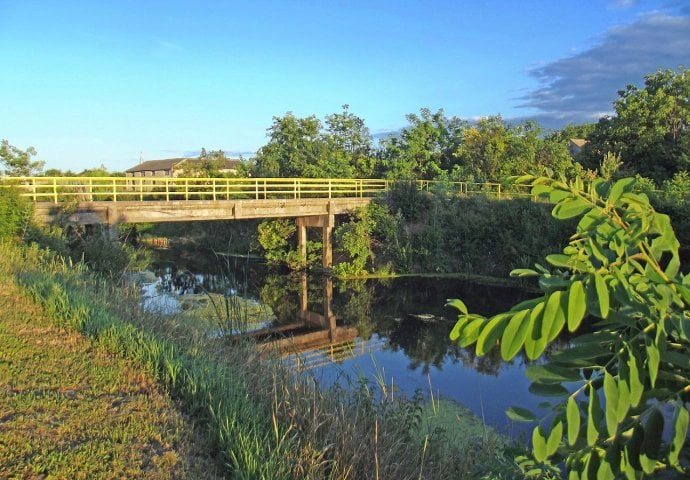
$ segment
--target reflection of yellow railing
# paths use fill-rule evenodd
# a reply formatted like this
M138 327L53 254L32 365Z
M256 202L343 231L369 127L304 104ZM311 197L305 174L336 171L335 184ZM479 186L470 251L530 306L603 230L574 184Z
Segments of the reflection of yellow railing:
M357 339L353 341L336 342L328 345L311 350L289 354L287 358L288 363L294 367L297 371L307 371L323 367L330 364L337 363L380 350L385 342L383 338L375 337L369 340Z
M19 189L21 195L35 202L43 202L142 201L163 201L167 202L185 200L284 199L350 197L372 197L387 191L397 182L383 179L325 179L303 178L182 178L160 177L0 177L0 186L14 185ZM513 187L508 191L498 183L442 182L420 180L413 183L421 190L443 189L447 192L465 195L484 195L500 199L516 196L529 196L529 187L517 189Z

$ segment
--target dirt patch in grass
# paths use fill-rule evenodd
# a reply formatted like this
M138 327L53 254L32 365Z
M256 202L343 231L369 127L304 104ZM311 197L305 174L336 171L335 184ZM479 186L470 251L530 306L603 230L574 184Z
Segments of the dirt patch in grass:
M205 452L210 450L206 440L164 391L153 381L152 377L126 360L95 347L81 335L54 327L44 311L7 279L0 279L0 424L0 478L217 478L222 476L221 466Z

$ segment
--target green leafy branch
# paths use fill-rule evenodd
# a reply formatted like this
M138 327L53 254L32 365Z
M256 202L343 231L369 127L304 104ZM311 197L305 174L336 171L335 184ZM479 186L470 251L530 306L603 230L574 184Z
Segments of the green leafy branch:
M554 206L551 215L560 220L580 217L575 233L561 253L546 255L549 266L514 270L511 275L522 277L536 276L544 294L490 318L470 313L460 299L448 301L461 312L450 336L463 347L475 345L477 355L484 355L499 342L502 358L510 360L523 350L528 359L537 360L566 327L569 332L591 331L570 341L570 348L551 354L547 363L527 368L533 392L559 399L553 406L552 414L535 427L532 438L532 459L520 459L529 475L537 476L553 470L554 463L564 461L570 478L636 478L666 469L689 473L685 449L689 415L686 402L690 396L690 276L680 274L679 244L667 215L656 213L645 194L635 192L635 179L625 178L612 183L599 179L587 185L578 179L568 182L527 175L516 179L517 183L532 184L532 195L548 199ZM513 407L507 413L513 420L536 421L536 417L526 409ZM666 422L671 422L671 438L662 436Z

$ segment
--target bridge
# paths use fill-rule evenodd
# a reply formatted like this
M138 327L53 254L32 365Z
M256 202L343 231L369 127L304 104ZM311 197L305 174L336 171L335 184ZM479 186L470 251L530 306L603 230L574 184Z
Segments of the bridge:
M254 219L289 217L297 219L299 248L306 259L306 229L310 227L321 228L323 237L323 267L330 267L332 262L332 231L335 215L351 212L369 203L372 198L388 192L394 182L381 179L256 178L186 178L164 177L0 177L0 187L16 186L22 197L34 202L34 219L43 225L57 222L86 225L95 224L106 225L112 237L117 234L117 226L122 223L138 223ZM444 186L464 195L479 193L500 198L507 196L499 183L444 182ZM418 189L427 190L442 182L414 181Z

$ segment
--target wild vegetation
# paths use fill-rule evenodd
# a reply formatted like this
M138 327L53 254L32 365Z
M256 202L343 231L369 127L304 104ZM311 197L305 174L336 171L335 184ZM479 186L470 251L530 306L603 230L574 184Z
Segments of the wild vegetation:
M572 348L551 355L548 362L527 368L534 388L556 398L551 416L540 419L532 437L532 456L517 459L530 477L558 471L557 464L564 460L570 478L640 478L670 470L686 475L690 472L690 459L685 445L688 428L688 397L690 381L690 339L688 332L690 305L690 275L680 274L679 244L668 216L655 212L645 194L635 193L635 179L625 178L612 183L598 179L587 186L578 180L567 183L527 175L519 180L534 184L533 194L548 197L554 204L552 215L559 220L579 218L575 233L561 253L546 255L549 268L537 264L535 269L516 269L513 276L537 276L544 296L515 305L510 311L488 318L469 313L462 300L450 301L461 312L450 336L464 346L475 344L478 355L486 354L499 339L502 357L508 361L523 349L530 360L538 360L546 348L566 327L570 332L593 331L574 338ZM537 421L530 411L517 407L508 413L516 420Z

